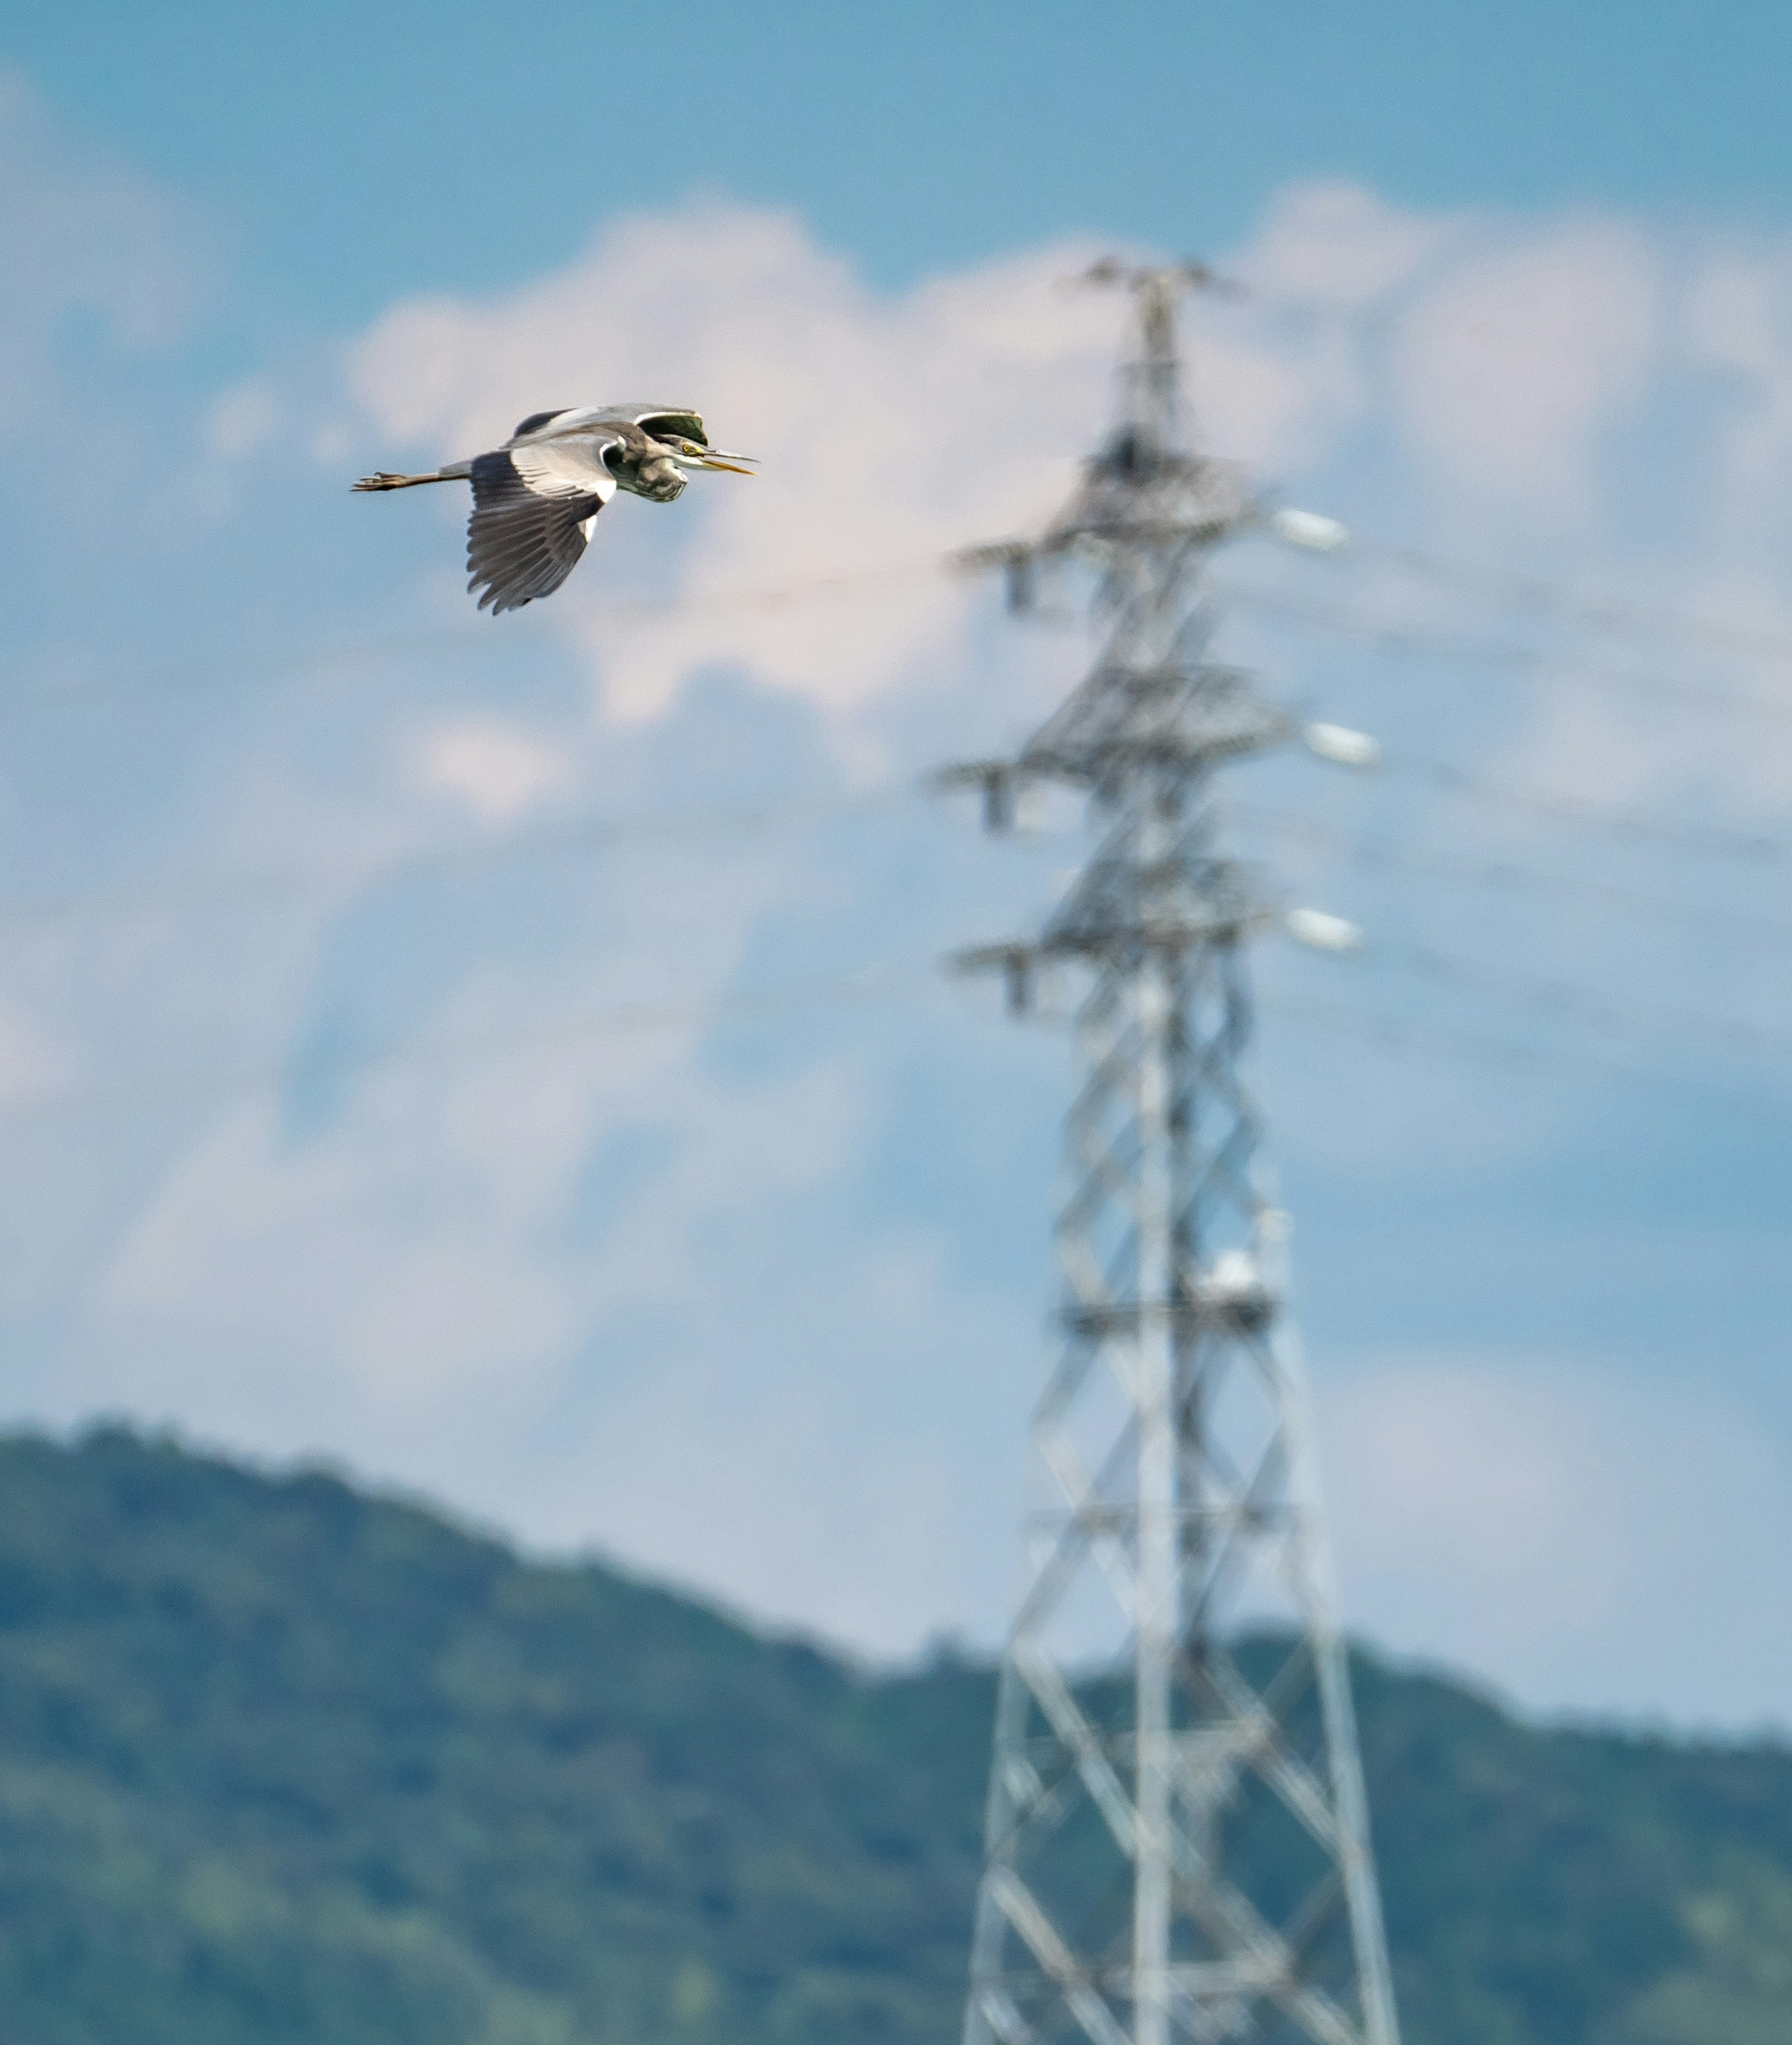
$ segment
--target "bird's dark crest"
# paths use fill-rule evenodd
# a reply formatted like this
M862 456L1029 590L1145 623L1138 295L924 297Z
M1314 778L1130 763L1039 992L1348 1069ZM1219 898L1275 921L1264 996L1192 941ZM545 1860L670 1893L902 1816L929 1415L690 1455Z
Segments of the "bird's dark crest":
M701 416L695 412L675 410L644 413L637 422L643 430L653 435L670 430L706 448L710 445Z

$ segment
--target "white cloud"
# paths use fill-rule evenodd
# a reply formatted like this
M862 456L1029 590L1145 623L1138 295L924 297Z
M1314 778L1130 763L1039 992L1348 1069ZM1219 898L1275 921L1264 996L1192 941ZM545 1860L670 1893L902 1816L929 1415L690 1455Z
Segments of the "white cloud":
M1241 262L1251 291L1270 298L1283 296L1296 308L1360 310L1408 283L1420 268L1463 229L1463 216L1424 216L1392 206L1361 186L1337 180L1289 187L1273 201Z
M425 734L417 749L416 776L419 785L429 791L456 796L484 822L507 822L520 816L544 797L565 791L573 780L572 765L565 753L511 725L491 718L457 719Z
M1591 503L1596 434L1640 396L1659 345L1662 291L1659 256L1644 236L1629 228L1591 220L1510 237L1451 266L1404 316L1397 349L1397 387L1414 446L1456 491L1475 487L1515 499L1551 526L1579 526Z

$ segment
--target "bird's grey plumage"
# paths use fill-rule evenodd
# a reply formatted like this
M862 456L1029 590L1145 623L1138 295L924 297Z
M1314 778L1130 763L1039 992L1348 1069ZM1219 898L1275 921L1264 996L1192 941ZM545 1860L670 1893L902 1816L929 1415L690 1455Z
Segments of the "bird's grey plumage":
M646 404L541 411L527 415L502 449L422 475L376 473L355 483L356 491L386 491L452 479L469 479L475 498L468 538L468 587L495 615L549 595L561 586L583 554L599 511L619 489L658 502L670 502L683 492L692 469L716 468L749 474L709 445L702 416L688 407Z
M475 506L469 522L467 560L469 591L478 591L480 607L500 613L549 594L560 587L583 554L597 514L619 488L619 479L605 463L615 437L580 433L552 440L514 437L504 449L477 456L469 465Z

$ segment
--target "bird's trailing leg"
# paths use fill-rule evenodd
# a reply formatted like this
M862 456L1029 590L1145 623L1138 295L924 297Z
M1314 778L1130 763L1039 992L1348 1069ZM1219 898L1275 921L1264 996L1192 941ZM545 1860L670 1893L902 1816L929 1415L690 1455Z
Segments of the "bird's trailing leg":
M427 473L407 474L380 472L357 480L352 487L354 491L363 492L395 490L445 480L466 479L470 473L470 463L457 463Z

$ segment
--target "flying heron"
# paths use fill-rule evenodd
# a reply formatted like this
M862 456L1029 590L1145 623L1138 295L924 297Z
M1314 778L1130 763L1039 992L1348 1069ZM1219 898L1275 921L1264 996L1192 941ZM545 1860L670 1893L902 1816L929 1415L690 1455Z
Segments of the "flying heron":
M598 513L619 488L657 503L669 503L685 489L690 472L719 470L750 476L749 457L711 448L701 414L679 405L634 405L537 412L523 419L503 448L422 474L376 473L354 483L356 492L387 491L449 480L468 479L474 491L468 541L468 590L480 591L479 607L496 614L518 607L559 588L585 550Z

